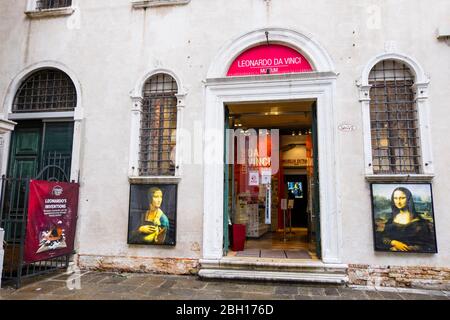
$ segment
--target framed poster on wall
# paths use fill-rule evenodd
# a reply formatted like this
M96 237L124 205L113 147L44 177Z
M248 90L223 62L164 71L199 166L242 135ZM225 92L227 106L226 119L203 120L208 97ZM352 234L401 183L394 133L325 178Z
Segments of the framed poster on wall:
M376 251L419 253L437 253L437 248L432 191L431 184L423 183L418 183L414 184L410 183L401 184L389 183L373 183L371 187L374 246Z
M157 245L170 245L174 246L176 243L176 221L177 199L177 185L153 185L148 184L144 185L130 185L130 192L129 220L128 227L128 244Z

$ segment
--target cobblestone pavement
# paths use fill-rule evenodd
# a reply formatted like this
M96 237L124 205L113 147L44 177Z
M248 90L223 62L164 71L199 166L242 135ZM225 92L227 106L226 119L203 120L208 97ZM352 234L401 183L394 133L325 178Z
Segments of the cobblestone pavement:
M195 276L181 276L100 272L92 272L86 271L76 275L58 274L35 279L17 290L11 287L5 286L0 290L0 300L139 300L252 300L271 300L275 299L290 300L400 300L450 300L450 291L415 290L401 289L350 288L342 286L323 286L287 283L229 281L204 281Z

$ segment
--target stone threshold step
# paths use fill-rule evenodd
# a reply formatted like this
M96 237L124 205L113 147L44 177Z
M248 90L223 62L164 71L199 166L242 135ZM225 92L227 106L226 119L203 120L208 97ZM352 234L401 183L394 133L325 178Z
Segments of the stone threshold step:
M200 278L209 279L245 280L268 281L298 282L307 283L334 284L343 284L347 283L348 279L346 275L340 274L309 273L291 272L262 271L250 270L241 270L219 269L201 269L198 274Z
M325 264L321 262L313 262L315 263L300 261L293 261L266 259L222 259L218 260L200 260L201 269L219 269L256 271L277 272L309 273L341 274L347 275L347 265L339 264Z

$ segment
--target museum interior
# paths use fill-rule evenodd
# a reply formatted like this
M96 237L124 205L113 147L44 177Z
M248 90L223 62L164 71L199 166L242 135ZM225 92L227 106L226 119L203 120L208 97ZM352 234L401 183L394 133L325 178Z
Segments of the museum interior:
M226 157L224 189L225 198L224 237L224 251L228 257L291 259L320 259L320 240L319 225L320 217L317 163L318 159L314 157L317 149L316 102L309 100L301 101L241 103L225 105L225 126L226 132L225 153Z

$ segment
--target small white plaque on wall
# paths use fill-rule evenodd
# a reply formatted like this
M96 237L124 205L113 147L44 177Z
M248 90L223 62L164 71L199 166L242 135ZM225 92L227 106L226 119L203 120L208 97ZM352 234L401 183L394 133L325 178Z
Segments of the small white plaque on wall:
M389 40L391 41L386 41L384 46L385 48L385 52L393 52L397 51L397 42L395 41Z
M338 127L339 130L343 132L351 132L356 130L356 126L355 126L351 124L347 124L343 123L345 124L340 124Z

